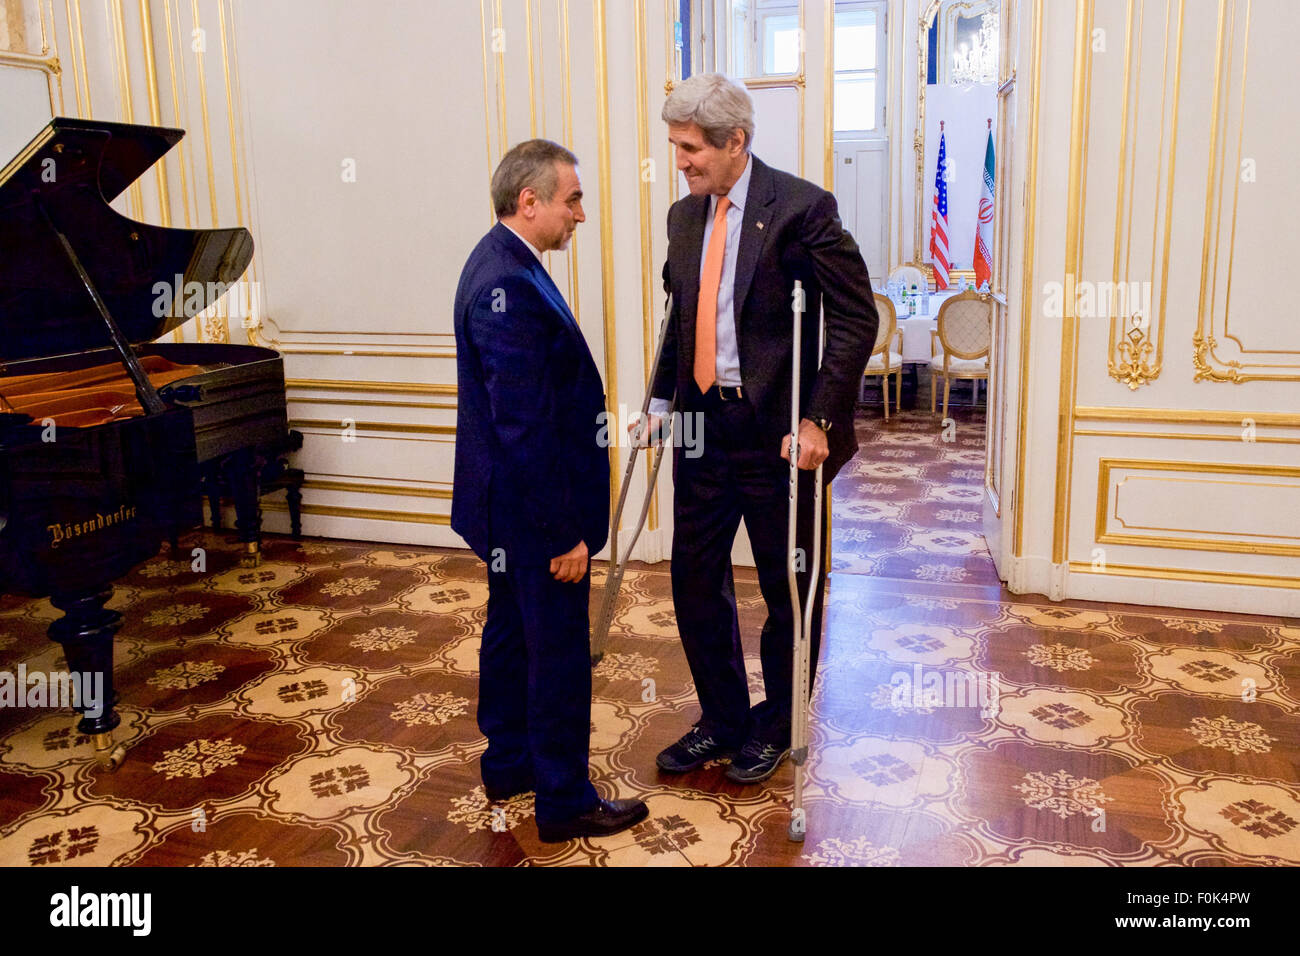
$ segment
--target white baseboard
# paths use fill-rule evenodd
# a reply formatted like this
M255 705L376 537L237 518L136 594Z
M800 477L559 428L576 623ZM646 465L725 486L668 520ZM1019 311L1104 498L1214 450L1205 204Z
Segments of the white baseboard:
M1067 565L1055 565L1045 557L1025 556L1010 560L1007 588L1014 594L1041 594L1055 600L1086 600L1188 610L1207 610L1264 615L1300 617L1300 589L1293 588L1127 575L1121 570L1086 572L1071 570ZM1057 588L1062 598L1052 596Z

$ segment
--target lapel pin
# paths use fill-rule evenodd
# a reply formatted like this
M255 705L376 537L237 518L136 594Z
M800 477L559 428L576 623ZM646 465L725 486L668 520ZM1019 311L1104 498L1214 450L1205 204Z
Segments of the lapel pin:
M760 221L756 223L756 227L761 231L764 227L764 223Z

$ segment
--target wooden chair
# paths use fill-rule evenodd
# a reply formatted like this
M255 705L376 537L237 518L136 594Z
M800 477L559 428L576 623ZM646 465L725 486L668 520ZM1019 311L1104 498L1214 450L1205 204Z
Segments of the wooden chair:
M929 285L925 271L915 264L905 263L895 268L889 275L889 280L900 279L909 288L913 285L923 292Z
M889 420L889 375L895 375L895 409L901 410L902 340L902 330L898 328L896 310L892 301L886 296L876 293L874 297L879 319L876 343L863 374L863 380L860 384L860 401L864 394L866 377L882 375L882 392L885 420Z
M972 290L949 297L941 307L937 317L937 329L931 332L931 412L935 411L937 378L944 378L943 418L947 419L951 382L954 378L973 380L977 389L979 380L988 380L991 339L992 304L989 297Z

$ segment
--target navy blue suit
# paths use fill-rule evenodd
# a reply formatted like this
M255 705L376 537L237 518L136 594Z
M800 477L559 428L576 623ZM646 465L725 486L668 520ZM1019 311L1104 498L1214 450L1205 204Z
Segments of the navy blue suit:
M588 776L591 687L588 607L590 576L574 584L554 580L548 562L584 542L592 556L604 546L609 531L609 452L598 442L604 409L603 385L588 346L559 290L528 247L500 222L476 246L462 271L455 302L458 384L458 416L451 525L488 565L489 603L480 656L479 724L489 742L481 763L484 783L493 790L536 789L536 819L555 823L592 810L597 798Z

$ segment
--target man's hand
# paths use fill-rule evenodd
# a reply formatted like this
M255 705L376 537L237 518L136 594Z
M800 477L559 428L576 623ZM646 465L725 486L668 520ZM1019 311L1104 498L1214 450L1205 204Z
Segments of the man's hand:
M798 439L799 451L798 468L802 470L814 470L828 458L829 452L826 434L812 421L806 418L801 421ZM781 452L782 459L789 461L790 436L788 434L783 437Z
M663 417L651 414L647 416L649 424L647 428L640 415L628 425L629 436L634 447L643 448L654 446L660 446L664 443L663 426Z
M573 549L562 555L551 559L549 569L555 579L562 582L573 583L580 582L587 572L588 564L588 549L584 541L580 541Z

